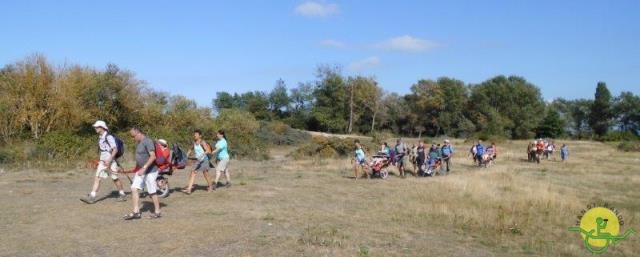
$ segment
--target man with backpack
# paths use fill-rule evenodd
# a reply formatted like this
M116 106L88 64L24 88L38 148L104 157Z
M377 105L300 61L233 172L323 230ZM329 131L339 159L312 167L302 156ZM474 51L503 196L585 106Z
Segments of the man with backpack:
M444 144L441 148L442 160L443 162L446 166L446 172L449 173L450 171L451 162L451 158L454 152L453 148L448 139L446 139L445 141L444 139Z
M481 140L478 140L476 146L475 145L476 151L475 156L478 163L478 166L481 167L483 163L483 157L485 150L484 144L483 146Z
M122 182L119 180L118 175L119 165L117 159L123 155L124 151L124 147L121 139L110 133L105 122L101 120L98 120L92 125L99 137L98 141L99 159L98 167L97 167L92 190L87 198L79 199L87 204L92 204L96 202L96 194L99 189L101 180L110 176L118 190L119 196L116 201L126 201L126 195L123 189Z

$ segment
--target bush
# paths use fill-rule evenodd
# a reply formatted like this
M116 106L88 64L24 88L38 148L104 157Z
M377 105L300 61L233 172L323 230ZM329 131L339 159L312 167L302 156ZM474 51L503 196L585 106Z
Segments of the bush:
M599 140L604 141L635 141L639 139L639 137L632 133L628 131L614 131L608 133Z
M220 112L219 116L214 119L213 126L214 130L216 131L220 129L224 130L228 140L229 147L229 151L232 157L246 158L258 160L268 159L267 147L266 142L257 136L260 129L260 124L251 113L235 109L225 109Z
M378 131L371 133L372 141L374 144L381 145L388 140L393 139L394 137L394 135L392 133L384 131L380 132L376 132Z
M623 141L618 145L618 149L622 151L629 152L640 152L640 141Z
M284 123L279 121L271 122L267 122L263 121L260 125L260 130L257 137L263 141L273 145L299 145L309 141L311 138L311 134L292 128L288 125Z
M351 156L355 149L354 140L353 138L346 138L344 139L336 137L313 136L311 141L301 146L288 155L295 159L300 159L318 156L322 158L334 158ZM360 140L366 152L370 154L377 152L378 148L376 144L368 141Z
M5 147L1 148L0 151L0 164L5 164L12 163L20 161L24 159L23 156L21 156L17 146L15 145L5 145Z
M39 140L34 151L29 154L36 158L49 160L54 159L73 159L84 158L90 153L91 149L97 150L97 144L95 141L95 137L83 136L68 132L53 132L45 135Z

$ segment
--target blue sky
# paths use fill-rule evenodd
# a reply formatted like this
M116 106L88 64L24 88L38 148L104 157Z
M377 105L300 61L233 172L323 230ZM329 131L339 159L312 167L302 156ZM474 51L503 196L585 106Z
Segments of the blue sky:
M0 42L0 65L12 63L36 52L45 54L55 64L78 64L102 68L109 62L132 71L152 88L189 97L208 107L217 91L242 92L253 90L271 91L277 79L282 78L290 88L301 82L315 80L314 71L319 64L341 64L346 75L375 76L382 87L391 92L406 93L417 80L449 76L471 83L478 83L496 75L520 75L540 87L545 98L593 98L597 81L605 81L614 95L626 90L640 95L640 1L329 1L287 1L5 1L0 9L0 23L2 27Z

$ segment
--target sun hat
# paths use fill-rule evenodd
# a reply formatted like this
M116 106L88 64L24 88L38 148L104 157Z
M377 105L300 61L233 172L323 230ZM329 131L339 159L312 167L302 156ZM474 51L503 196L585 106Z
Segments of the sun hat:
M92 126L95 128L100 127L106 130L108 130L108 128L105 122L101 120L99 120L95 122Z

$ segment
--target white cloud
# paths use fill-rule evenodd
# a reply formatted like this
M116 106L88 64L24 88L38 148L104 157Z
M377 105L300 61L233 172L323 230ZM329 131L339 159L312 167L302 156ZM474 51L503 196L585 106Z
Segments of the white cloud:
M386 40L375 45L375 47L383 49L398 51L411 52L424 52L435 49L441 45L433 41L414 37L407 35L403 36L397 37Z
M325 3L323 2L307 1L295 7L294 12L298 15L306 17L326 17L338 14L339 12L339 6L336 4Z
M320 45L324 47L331 48L346 48L346 44L342 42L337 40L328 39L320 42Z
M349 70L357 72L376 67L380 65L381 63L381 59L376 56L372 56L367 58L360 60L352 62L348 67Z

